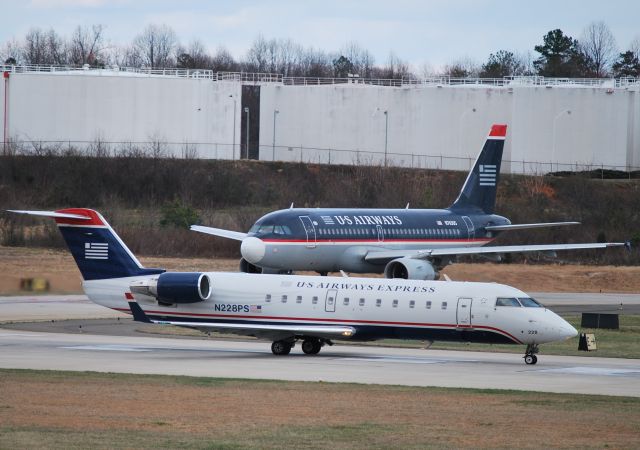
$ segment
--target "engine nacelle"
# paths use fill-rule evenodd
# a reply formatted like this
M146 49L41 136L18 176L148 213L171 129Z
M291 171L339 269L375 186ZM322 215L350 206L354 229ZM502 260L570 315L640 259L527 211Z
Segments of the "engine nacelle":
M438 272L431 262L425 260L408 258L401 258L390 261L386 266L384 273L386 278L397 278L423 280L434 280L438 278Z
M156 298L160 303L179 304L194 303L207 300L211 295L212 290L211 281L208 275L202 273L174 272L164 272L156 278L151 278L136 282L131 284L130 288L132 293L146 295Z

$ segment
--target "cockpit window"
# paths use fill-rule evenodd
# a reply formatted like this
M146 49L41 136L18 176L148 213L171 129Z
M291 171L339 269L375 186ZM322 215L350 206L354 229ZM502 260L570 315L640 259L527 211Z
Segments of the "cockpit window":
M518 299L514 298L497 298L496 302L496 306L520 307L521 307L520 302L519 304Z
M249 232L255 235L267 235L271 234L280 235L290 235L292 234L291 230L288 226L284 225L260 225L256 224L252 226Z
M532 298L517 298L524 307L544 307L539 302Z
M284 225L280 226L281 225L276 225L278 226L274 226L274 234L281 235L288 235L292 234L290 229L288 226Z

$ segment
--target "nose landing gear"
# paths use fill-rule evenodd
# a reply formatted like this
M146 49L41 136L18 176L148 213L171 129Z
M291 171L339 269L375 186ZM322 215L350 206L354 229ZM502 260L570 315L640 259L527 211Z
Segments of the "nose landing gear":
M537 344L528 344L525 352L524 359L526 364L529 365L535 365L537 362L537 358L536 353L538 353L539 349Z

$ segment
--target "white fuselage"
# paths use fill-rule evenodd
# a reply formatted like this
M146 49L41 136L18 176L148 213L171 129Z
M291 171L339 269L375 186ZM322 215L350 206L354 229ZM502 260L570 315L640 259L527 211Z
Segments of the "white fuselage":
M212 272L206 274L211 280L212 294L207 300L196 303L163 306L154 301L139 302L145 313L156 320L198 321L261 324L345 325L357 329L352 340L368 340L393 337L438 340L465 340L481 342L499 342L519 344L538 344L566 339L576 335L576 330L562 318L544 307L495 306L497 298L529 298L524 292L505 285L488 283L406 280L402 279L267 275ZM85 281L82 286L91 300L104 306L129 313L126 295L132 282L150 277L145 276L103 280Z

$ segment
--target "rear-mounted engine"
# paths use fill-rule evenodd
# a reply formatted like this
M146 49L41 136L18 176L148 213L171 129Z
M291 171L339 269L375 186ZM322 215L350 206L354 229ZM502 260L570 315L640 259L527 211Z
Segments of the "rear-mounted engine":
M212 290L210 278L206 274L200 273L178 273L166 272L156 277L135 282L130 285L131 293L149 296L156 298L158 302L171 304L194 303L207 300L211 295Z

